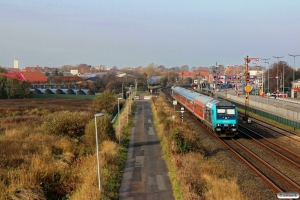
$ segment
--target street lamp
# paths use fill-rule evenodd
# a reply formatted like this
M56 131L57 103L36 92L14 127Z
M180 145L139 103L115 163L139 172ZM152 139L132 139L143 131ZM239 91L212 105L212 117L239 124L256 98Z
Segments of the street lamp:
M269 104L270 93L269 82L269 77L270 79L269 74L269 62L265 62L265 64L268 64L268 95L267 93L268 97L268 102L267 103Z
M101 117L105 115L102 113L98 113L94 115L95 119L95 124L96 140L96 145L97 161L98 177L98 183L99 191L101 191L101 187L100 174L100 160L99 155L98 142L98 138L97 123L97 117Z
M255 95L258 95L259 95L259 91L258 94L257 93L258 90L260 86L259 85L259 80L257 76L255 83L256 81L255 85L256 83L256 88ZM257 63L252 63L255 64L256 68L257 66ZM256 70L258 69L254 69Z
M277 73L277 91L275 92L279 91L278 88L278 74L279 62L279 58L283 58L283 56L281 57L277 57L273 56L273 57L278 59Z
M129 100L130 104L129 102L130 108L130 114L131 112L131 99L132 89L132 85L130 85L129 92Z
M128 108L129 104L128 106L129 102L128 98L125 100L127 100L126 105L127 109L126 107L127 115L127 125L128 123ZM127 91L126 94L127 96ZM129 96L129 91L128 94Z
M296 70L295 63L295 58L296 56L300 56L300 55L294 55L288 54L289 56L293 56L294 58L294 63L293 76L293 83L292 84L293 88L294 88L295 74L295 68ZM293 91L292 95L293 93L292 97L293 96L294 99L294 93ZM293 90L294 90L294 89L293 89Z
M118 98L118 120L119 126L118 124L119 128L118 127L119 131L119 145L120 143L120 133L121 135L120 128L120 113L119 115L120 111L119 100L122 100L124 98Z
M265 63L265 67L266 69L266 64L267 62L265 61L270 59L271 58L265 59L261 58L262 61L263 59ZM264 87L264 82L262 83L263 85ZM268 91L269 89L269 84L268 86ZM268 72L269 74L269 69ZM269 75L268 78L269 80Z
M269 82L269 62L265 62L265 64L268 64L268 93L270 93Z
M122 84L122 98L124 98L124 94L123 89L124 81Z
M282 76L281 75L282 82L282 86L281 84L282 88L283 96L281 97L284 97L284 61L281 61L283 66L283 69L281 74Z

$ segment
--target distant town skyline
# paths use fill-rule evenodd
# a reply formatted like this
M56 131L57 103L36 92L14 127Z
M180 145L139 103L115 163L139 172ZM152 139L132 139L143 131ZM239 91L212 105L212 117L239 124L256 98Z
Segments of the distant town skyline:
M127 67L147 66L151 63L169 68L186 65L193 67L203 66L207 67L219 64L232 66L244 64L244 57L270 58L269 64L279 61L274 57L280 57L290 65L294 67L294 58L288 54L300 55L300 42L299 37L300 27L296 25L300 19L298 12L300 5L300 1L292 0L287 2L278 0L252 1L242 1L230 0L225 2L220 0L206 1L193 0L186 2L177 0L171 1L119 1L54 1L46 0L42 1L2 0L0 4L1 29L0 46L0 67L14 67L13 60L18 59L20 68L37 65L41 66L60 67L64 65L76 65L82 63L94 66L103 65L111 68L116 65L119 69ZM300 61L299 56L296 60L296 68L300 68ZM265 65L264 60L259 60L256 65Z

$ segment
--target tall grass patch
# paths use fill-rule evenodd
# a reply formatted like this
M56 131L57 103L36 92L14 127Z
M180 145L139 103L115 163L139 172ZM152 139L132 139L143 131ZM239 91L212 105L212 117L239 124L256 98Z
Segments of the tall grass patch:
M77 102L77 100L38 100L32 99L30 103L32 107L21 105L22 101L13 101L16 103L15 107L10 105L9 110L0 110L0 192L0 199L50 199L71 199L76 200L89 199L118 199L118 193L126 160L129 137L133 123L134 106L128 114L128 125L127 122L127 113L122 110L120 118L122 124L121 131L121 144L118 145L115 128L111 122L111 116L107 115L97 118L97 128L99 143L101 181L101 192L99 192L97 174L97 168L95 124L94 111L91 113L90 108L84 109L83 105L84 101ZM48 108L46 102L51 102Z

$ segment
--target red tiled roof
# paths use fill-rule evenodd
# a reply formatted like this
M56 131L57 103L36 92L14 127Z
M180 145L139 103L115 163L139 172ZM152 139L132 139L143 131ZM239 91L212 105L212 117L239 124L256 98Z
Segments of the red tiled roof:
M201 71L203 72L200 72L200 76L204 77L208 77L210 74L210 72L205 71Z
M21 71L19 72L23 75L26 80L27 81L31 83L45 83L47 82L47 78L43 73L39 72L33 72Z
M179 75L177 76L184 77L192 77L196 76L196 73L194 72L175 72Z
M6 73L5 75L6 77L15 78L21 81L25 82L26 80L22 74L18 73Z

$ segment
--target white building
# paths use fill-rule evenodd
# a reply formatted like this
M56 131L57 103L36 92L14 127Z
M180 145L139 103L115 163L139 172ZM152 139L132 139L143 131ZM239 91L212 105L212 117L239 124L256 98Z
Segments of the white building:
M79 70L71 70L71 74L74 75L78 75L79 77L80 73L77 71Z
M18 59L14 59L14 68L19 68L18 63Z

